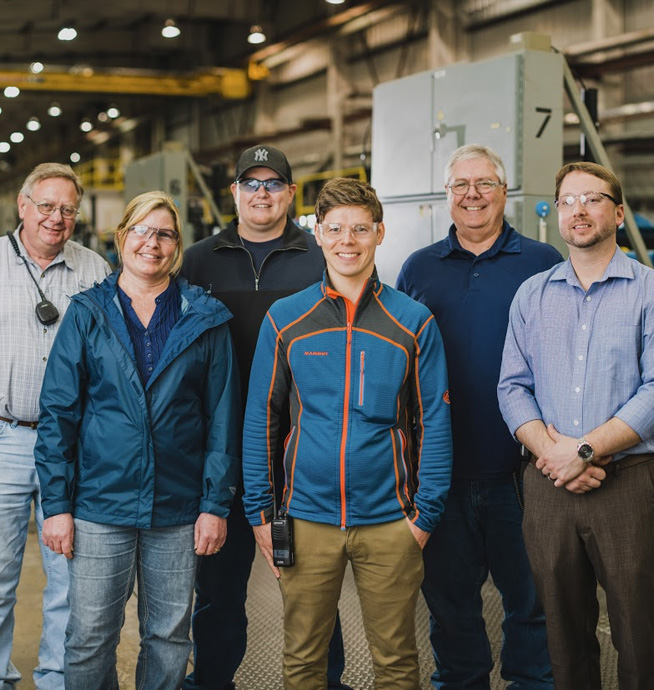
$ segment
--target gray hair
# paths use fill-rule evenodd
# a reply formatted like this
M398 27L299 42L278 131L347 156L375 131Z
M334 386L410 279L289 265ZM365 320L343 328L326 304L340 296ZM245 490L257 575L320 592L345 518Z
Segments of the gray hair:
M499 181L502 185L506 184L506 171L503 162L497 153L488 147L478 144L473 144L464 145L456 149L450 157L445 167L444 178L445 185L449 184L452 169L457 162L464 160L483 158L489 161L493 166Z
M31 195L35 185L47 179L56 178L62 178L71 181L75 186L78 205L80 202L84 192L82 184L79 178L69 165L52 162L38 164L26 178L20 191L21 195L27 196Z

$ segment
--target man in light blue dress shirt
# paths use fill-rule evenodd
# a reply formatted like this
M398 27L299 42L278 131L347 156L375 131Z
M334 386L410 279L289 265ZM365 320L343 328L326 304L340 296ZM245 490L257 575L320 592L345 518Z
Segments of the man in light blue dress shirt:
M606 592L613 642L619 654L618 675L620 690L651 690L654 686L654 395L654 271L626 257L616 245L616 230L624 218L621 185L613 173L591 162L564 165L555 181L560 232L570 251L569 260L524 282L512 303L498 391L501 412L510 430L533 454L534 461L525 474L525 513L522 531L545 615L556 690L601 690L600 649L595 633L598 619L597 581Z

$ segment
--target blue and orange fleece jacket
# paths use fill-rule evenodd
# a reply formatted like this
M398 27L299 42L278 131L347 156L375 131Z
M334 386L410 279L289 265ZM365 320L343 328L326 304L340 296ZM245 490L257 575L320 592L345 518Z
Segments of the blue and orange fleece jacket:
M330 287L326 275L323 281L273 304L262 324L252 368L244 428L243 465L246 516L252 525L265 524L274 516L273 461L281 418L290 403L291 429L285 441L283 505L289 514L302 519L344 527L389 522L407 516L421 529L432 532L440 519L451 478L452 448L447 372L442 339L434 318L425 306L377 280L376 272L364 287L355 305Z

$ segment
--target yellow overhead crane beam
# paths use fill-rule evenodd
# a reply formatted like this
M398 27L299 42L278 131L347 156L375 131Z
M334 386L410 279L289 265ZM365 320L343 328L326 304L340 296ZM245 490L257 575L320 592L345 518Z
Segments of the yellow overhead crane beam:
M0 89L10 86L17 86L22 90L60 92L148 95L192 97L203 97L211 95L219 95L227 99L244 99L250 95L251 89L247 71L239 69L223 68L212 68L207 70L173 74L169 73L139 72L131 70L119 73L115 72L98 72L81 70L75 74L64 72L46 72L36 75L15 71L0 70Z

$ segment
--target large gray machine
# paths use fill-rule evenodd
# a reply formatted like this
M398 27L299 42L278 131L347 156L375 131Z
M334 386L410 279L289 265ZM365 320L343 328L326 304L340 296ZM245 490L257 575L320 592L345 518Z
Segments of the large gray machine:
M162 151L130 162L125 168L125 191L124 195L126 203L141 193L153 190L163 190L172 197L179 211L182 227L183 244L186 248L195 241L193 225L189 222L189 200L193 194L189 187L189 181L193 180L199 191L195 193L194 200L203 199L206 203L209 214L218 227L224 225L215 201L190 153L181 145L176 142L166 142Z
M551 243L564 251L558 232L554 206L554 177L562 162L563 140L563 63L560 54L538 50L525 50L497 58L470 64L457 64L433 71L420 73L379 85L373 95L372 162L372 183L384 205L387 235L377 254L377 266L382 280L393 285L404 260L414 251L445 237L451 222L447 208L443 174L447 159L456 148L466 143L479 143L490 147L502 157L507 171L508 196L505 214L510 223L525 235Z

